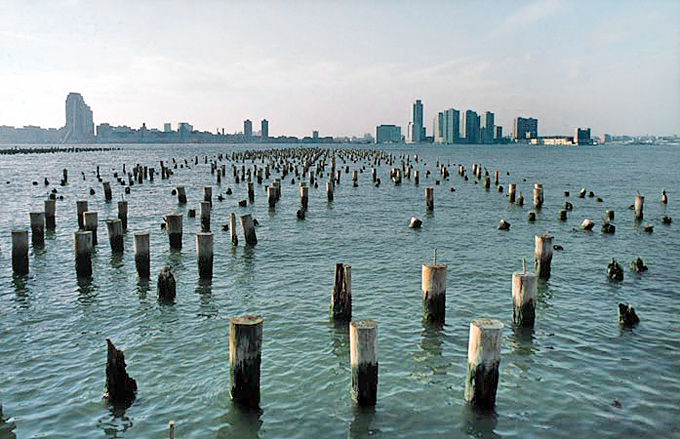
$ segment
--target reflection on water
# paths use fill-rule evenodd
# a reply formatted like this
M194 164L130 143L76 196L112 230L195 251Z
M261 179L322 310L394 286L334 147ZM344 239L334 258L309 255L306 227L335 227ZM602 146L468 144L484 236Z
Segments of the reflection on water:
M97 296L97 292L98 286L92 282L92 278L78 278L77 282L78 288L78 303L88 306L92 304Z
M358 438L363 438L368 437L380 432L378 429L371 429L371 424L373 423L375 416L375 407L362 407L354 405L353 408L353 420L350 422L349 427L348 437L353 439Z
M433 327L426 327L421 332L421 341L418 345L419 350L416 350L413 354L413 359L418 363L420 363L418 375L422 377L426 377L427 381L432 380L435 375L445 376L452 362L443 357L443 347L445 335L441 328Z
M329 333L331 337L331 351L339 360L340 365L343 366L347 365L349 354L349 327L347 322L337 321L331 321L329 324Z
M124 267L123 260L123 254L121 253L112 253L111 255L110 262L110 266L113 268L119 269Z
M197 285L195 292L199 295L199 311L197 315L199 317L214 317L218 316L218 308L213 300L212 287L212 280L199 279Z
M104 433L106 438L117 438L124 437L124 433L133 426L132 419L126 416L126 408L123 406L119 406L106 404L109 412L98 420L98 426Z
M474 408L468 405L464 405L462 413L463 425L463 432L472 437L479 438L501 438L501 436L494 431L498 422L496 413L492 410L483 410Z
M173 273L173 275L175 271L183 270L184 268L183 258L183 254L181 250L171 249L168 247L166 263Z
M16 434L13 432L16 428L16 424L10 417L9 421L5 420L2 409L2 405L0 403L0 439L16 439Z
M30 291L27 287L28 275L20 275L12 274L12 285L15 291L15 300L18 304L20 308L28 308L31 306L30 295Z
M515 353L519 355L529 355L533 353L533 346L534 332L533 328L513 327L513 331L509 338L509 342L510 346L514 348Z
M146 300L147 293L150 291L150 283L149 279L138 278L137 285L137 291L138 297L140 301Z
M259 432L263 423L261 419L263 412L261 408L253 409L240 406L232 403L227 414L220 418L220 422L226 425L218 430L217 438L259 438Z
M549 283L545 281L539 279L537 283L537 309L540 304L543 308L548 309L552 307L550 302L553 297L553 292Z

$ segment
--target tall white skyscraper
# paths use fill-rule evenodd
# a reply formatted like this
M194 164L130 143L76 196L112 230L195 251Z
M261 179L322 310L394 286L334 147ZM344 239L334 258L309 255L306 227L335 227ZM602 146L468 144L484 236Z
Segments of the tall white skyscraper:
M423 123L423 105L421 100L416 100L413 106L413 114L412 123L409 127L409 143L418 143L422 141Z

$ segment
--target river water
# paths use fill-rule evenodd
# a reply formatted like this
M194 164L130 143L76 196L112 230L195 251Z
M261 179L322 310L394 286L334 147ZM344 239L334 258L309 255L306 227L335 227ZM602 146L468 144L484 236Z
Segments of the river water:
M118 151L0 156L0 402L3 406L0 438L167 437L168 421L175 420L177 438L436 437L533 438L612 437L680 437L680 211L680 152L676 147L635 145L586 147L478 146L386 146L388 153L419 155L420 187L405 178L401 186L393 186L385 161L377 171L383 185L374 188L367 162L350 163L330 204L322 184L310 190L307 220L297 221L298 189L287 176L276 211L268 211L264 185L256 185L255 204L238 208L238 201L247 198L245 183L234 184L229 160L226 179L218 186L208 164L193 165L193 157L243 150L233 145L124 145ZM352 264L353 317L377 320L380 376L376 409L356 409L351 402L348 330L329 324L328 311L336 262ZM260 412L246 413L232 406L229 395L228 317L256 313L264 316ZM497 404L493 413L477 413L463 399L470 320L484 315L504 322ZM93 171L98 164L104 179L112 181L115 202L124 191L111 174L138 164L157 167L174 159L191 167L179 167L170 179L132 186L124 257L112 257L103 221L116 216L116 203L106 203ZM512 330L511 273L520 270L523 257L532 268L534 236L549 232L564 250L554 252L551 279L540 284L534 331ZM170 253L167 236L160 228L163 215L199 207L202 186L213 186L214 275L212 282L199 281L193 236L200 228L199 218L184 218L184 250ZM44 249L30 249L30 274L24 278L11 274L11 229L29 227L29 212L41 208L51 188L58 189L56 232L47 234ZM424 328L421 319L421 264L431 262L435 248L439 262L447 264L446 325L441 329ZM138 383L138 397L128 410L116 410L103 403L107 337L125 352L129 373ZM74 270L73 235L77 228L75 200L88 199L90 210L99 211L99 244L94 255L92 281L79 283ZM231 246L228 232L219 231L231 212L252 214L260 223L256 247ZM151 283L137 280L132 249L132 232L151 232ZM469 170L474 162L499 172L503 194L455 174L461 162ZM177 301L170 305L157 302L154 278L163 265L171 266L177 282ZM634 329L622 329L617 320L617 303L632 303L642 321ZM545 202L535 223L527 222L533 183L543 183ZM644 232L629 209L637 191L645 196L645 222L655 226L652 234ZM617 284L606 281L606 266L614 257L625 267L625 279ZM599 231L605 209L615 210L616 234L606 236ZM512 181L527 201L523 207L509 204L505 195ZM450 178L435 186L437 158L450 166ZM574 207L565 223L557 219L567 189ZM627 265L639 255L650 269L641 275L630 272ZM177 185L185 185L189 204L180 206L170 190ZM435 212L426 213L424 187L434 186ZM577 230L585 217L596 222L594 233ZM355 189L351 184L351 170L366 166ZM424 220L420 231L406 227L412 215ZM595 198L577 198L581 186L595 193ZM62 168L69 170L69 185L59 186ZM496 230L500 218L512 223L509 231ZM220 203L215 198L229 187L235 192ZM676 224L661 225L662 215L674 217ZM662 187L668 191L669 204L660 204Z

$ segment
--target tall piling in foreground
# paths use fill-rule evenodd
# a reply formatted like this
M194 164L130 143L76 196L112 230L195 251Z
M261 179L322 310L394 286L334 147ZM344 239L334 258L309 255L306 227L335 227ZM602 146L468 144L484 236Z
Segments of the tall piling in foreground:
M120 219L123 230L124 231L128 230L127 229L127 225L128 207L128 202L126 201L118 201L117 206L118 218Z
M501 340L503 325L500 321L486 318L480 318L472 321L470 327L468 350L468 363L465 392L465 400L473 407L485 409L493 408L495 404L497 387L499 379L499 371Z
M12 238L12 264L13 272L18 275L26 275L29 271L29 247L28 230L12 230L11 234Z
M45 221L45 225L47 230L52 230L56 229L56 200L45 200L44 203Z
M377 401L378 371L377 326L375 320L357 320L351 322L349 327L350 349L351 381L351 396L353 401L360 406L375 406Z
M300 192L300 199L301 205L303 209L307 209L308 207L308 201L309 187L305 186L300 186L299 190Z
M348 322L351 320L352 312L351 287L351 266L341 263L337 263L335 267L334 278L334 284L331 296L331 318L337 322Z
M136 269L139 277L143 279L148 279L150 276L150 237L149 233L135 233L133 236L133 245Z
M535 236L535 270L539 278L543 280L548 280L551 272L551 263L553 251L553 236L547 234Z
M254 223L252 218L250 214L240 216L240 221L244 236L246 244L253 246L257 244L257 240Z
M97 234L98 224L98 213L94 211L87 211L83 213L84 223L84 230L92 232L92 243L94 247L98 244Z
M236 229L237 225L236 221L236 217L234 213L230 213L229 216L229 226L230 238L231 242L234 246L238 245L238 238Z
M256 315L248 315L230 319L229 358L231 386L230 393L232 400L238 405L253 408L259 407L260 399L260 373L263 319Z
M211 205L209 201L204 201L200 203L199 213L201 228L201 232L205 233L210 232L211 222Z
M432 211L434 208L434 195L433 188L431 187L426 187L425 190L426 206L427 210Z
M33 212L29 213L31 232L31 241L34 246L42 247L44 244L45 216L44 212Z
M166 222L166 231L168 235L170 248L173 250L181 250L182 246L182 236L183 232L182 219L182 214L171 214L166 216L165 220Z
M513 324L518 327L533 327L535 320L535 311L537 291L537 278L534 274L530 274L523 270L523 272L515 272L512 276Z
M129 376L126 371L126 365L123 351L117 350L111 341L107 338L107 355L106 378L106 397L110 404L129 406L135 398L137 389L136 381Z
M534 206L536 209L541 208L543 204L543 188L542 184L535 183L533 191L533 196Z
M84 227L84 214L88 209L88 201L82 200L80 201L76 201L76 206L78 225L79 229L83 229Z
M120 219L107 219L106 222L107 230L112 253L123 253L124 251L123 230L122 223Z
M643 216L644 196L637 194L635 198L635 202L634 206L635 212L635 219L638 220L643 220Z
M509 203L515 203L515 199L516 185L513 183L509 183L508 186L508 195Z
M212 279L213 267L213 233L196 233L196 247L199 275L200 279L208 280Z
M92 231L79 231L74 234L74 242L75 264L77 277L82 278L89 278L92 274L92 267L91 256L93 248L92 235Z
M446 283L446 278L447 266L443 264L431 263L433 264L422 264L422 276L421 283L423 316L428 323L443 325L445 321Z

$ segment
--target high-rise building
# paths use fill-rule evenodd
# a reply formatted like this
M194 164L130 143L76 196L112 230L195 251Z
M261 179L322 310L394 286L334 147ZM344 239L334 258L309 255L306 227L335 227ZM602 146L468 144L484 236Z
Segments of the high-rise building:
M94 132L93 113L89 106L85 103L81 93L72 92L67 95L65 108L66 112L66 123L64 129L65 134L62 140L63 143L90 143L94 142Z
M498 142L501 142L503 137L503 133L502 126L496 126L495 129L495 136L494 140Z
M244 139L247 141L251 140L253 135L252 130L252 121L248 119L247 118L244 122L244 129L243 133L244 135Z
M317 140L319 139L319 131L317 130L313 130L312 135L312 139L316 141Z
M164 132L166 132L167 133L172 131L171 124L172 123L164 123Z
M580 145L588 145L592 144L591 132L590 128L582 129L577 127L574 132L574 143Z
M446 143L445 138L445 115L443 112L439 112L437 116L433 121L433 139L434 143L440 143L438 144Z
M538 137L537 123L537 119L533 118L529 118L517 117L514 122L513 138L517 141L521 141Z
M409 133L409 143L418 143L424 140L423 135L424 128L423 125L423 105L421 100L416 100L413 106L413 115L411 128Z
M445 111L444 126L444 143L449 144L458 143L460 140L460 112L457 110L452 108Z
M380 125L376 127L376 143L397 143L401 142L401 127L393 125Z
M480 119L479 115L475 112L471 110L467 110L463 115L462 127L463 131L462 135L466 143L473 144L478 144L480 141Z
M481 115L480 120L480 139L481 143L493 143L494 139L495 130L494 117L494 113L487 111Z
M267 119L263 119L261 122L261 135L262 139L266 139L269 137L269 133L268 129L269 127Z

